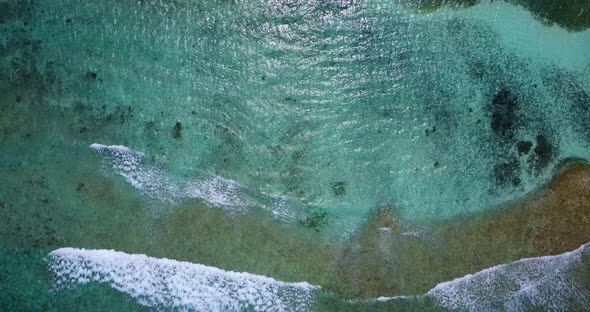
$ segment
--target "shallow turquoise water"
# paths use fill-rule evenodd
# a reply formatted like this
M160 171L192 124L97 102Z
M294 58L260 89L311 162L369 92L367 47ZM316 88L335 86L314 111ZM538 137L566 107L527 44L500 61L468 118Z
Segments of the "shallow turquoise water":
M197 201L231 215L261 211L280 225L318 227L317 239L339 244L349 238L377 206L392 205L403 220L418 224L434 223L476 213L527 196L552 177L554 168L566 158L590 159L590 30L573 33L543 24L523 8L497 1L463 9L444 8L430 13L418 13L395 1L105 1L51 1L0 1L7 14L0 15L0 62L4 112L2 122L0 196L5 222L0 230L3 257L17 263L24 275L12 273L12 265L2 264L8 285L22 285L18 290L7 290L3 303L40 309L45 305L60 311L83 303L86 310L112 301L115 309L142 309L125 296L99 285L57 298L45 289L50 282L42 258L57 247L112 248L130 253L160 253L159 240L161 219L185 202ZM126 146L117 148L89 148L92 143Z
M570 33L557 29L547 29L523 9L504 4L481 5L468 10L444 10L423 16L404 10L396 2L336 3L238 3L146 2L112 5L109 0L75 5L66 1L56 1L31 9L30 40L39 40L34 63L42 75L56 80L48 86L45 102L70 114L73 109L76 126L87 131L79 143L121 144L142 152L167 166L167 175L194 175L196 171L233 180L254 192L289 197L306 204L324 208L346 226L383 202L397 206L404 218L420 220L446 218L483 209L527 193L542 182L558 159L588 156L585 124L587 96L563 97L567 92L576 93L588 89L590 33ZM495 133L489 121L494 98L503 89L516 101L514 124L508 133ZM552 152L536 171L526 167L532 156L518 157L516 141L534 141L539 134L545 137ZM171 135L178 120L180 138ZM514 28L520 29L515 39Z

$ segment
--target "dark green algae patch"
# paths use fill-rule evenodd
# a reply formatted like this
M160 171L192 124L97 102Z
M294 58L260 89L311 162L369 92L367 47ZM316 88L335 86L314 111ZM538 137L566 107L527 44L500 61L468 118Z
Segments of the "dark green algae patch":
M565 0L561 1L549 0L496 0L506 2L521 6L528 10L545 24L549 26L556 24L570 31L574 32L586 30L590 27L590 2L586 0ZM405 0L408 5L417 9L422 12L430 12L445 7L466 8L480 3L480 0L421 0L417 1Z
M515 0L516 3L525 7L538 17L542 19L545 23L550 24L554 23L563 27L571 31L581 31L590 28L590 2L586 0L565 0L561 1L547 0Z

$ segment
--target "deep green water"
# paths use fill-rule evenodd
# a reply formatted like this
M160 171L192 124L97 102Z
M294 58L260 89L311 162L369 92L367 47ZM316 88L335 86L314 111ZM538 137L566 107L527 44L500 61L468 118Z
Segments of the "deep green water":
M290 282L321 283L320 257L307 256L325 244L337 250L366 222L374 208L392 205L403 222L424 225L475 214L524 197L548 181L561 161L572 158L590 159L590 30L573 32L534 17L525 7L494 1L463 8L446 7L422 13L397 0L341 1L199 1L195 0L85 1L56 0L34 1L0 0L0 172L0 306L6 310L119 310L172 309L164 305L138 304L138 296L97 283L55 291L55 272L48 271L48 254L59 247L114 249L128 253L187 260L227 270L245 271ZM432 297L400 298L390 301L344 301L325 291L317 291L314 310L438 309ZM202 217L198 225L170 221L192 204ZM202 229L203 236L175 237L174 224ZM276 242L292 253L302 252L300 266L298 257L276 251ZM206 235L227 222L228 232L217 231L213 240ZM575 302L588 302L589 293L581 290ZM221 210L231 222L210 213L206 209ZM542 308L551 299L529 303ZM259 227L271 234L258 234Z

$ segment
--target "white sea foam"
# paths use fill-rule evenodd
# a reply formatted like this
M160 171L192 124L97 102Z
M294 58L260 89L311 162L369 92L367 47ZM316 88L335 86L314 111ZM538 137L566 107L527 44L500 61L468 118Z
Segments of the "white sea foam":
M409 296L399 295L401 296L387 297L383 296L375 298L375 299L372 300L382 303L385 303L391 301L402 300L406 300L421 297L419 296L415 296L411 295Z
M214 175L183 178L177 178L168 174L161 167L145 165L144 160L145 154L119 145L104 145L95 143L90 146L102 156L105 169L111 169L117 174L125 178L127 182L151 198L174 203L184 199L199 199L216 208L226 208L234 210L243 210L253 205L252 199L247 194L246 190L236 182Z
M109 150L113 151L126 152L131 152L131 151L128 147L121 145L113 145L107 146L102 144L94 143L90 145L91 148L97 151Z
M213 267L167 259L154 258L143 255L133 255L111 250L91 250L68 248L63 248L51 252L47 258L48 268L53 276L56 291L93 282L105 284L134 298L139 304L149 307L190 311L242 311L248 309L256 311L308 311L312 306L315 292L320 288L304 282L298 283L286 283L264 276L226 271Z
M471 311L528 311L534 308L541 308L547 311L569 311L590 306L590 294L583 284L582 277L576 270L586 266L586 270L590 269L587 264L582 263L584 257L590 257L590 242L574 251L555 256L548 256L522 259L512 263L489 268L474 274L439 284L426 294L441 306L450 310Z
M106 145L95 143L89 146L103 157L103 169L107 172L112 172L125 178L127 182L150 198L175 204L185 199L194 199L201 200L211 207L225 209L233 212L240 211L245 211L253 207L265 208L272 217L282 222L290 222L302 216L301 204L292 200L285 196L274 196L265 194L255 195L236 181L213 175L206 175L183 177L171 175L161 166L149 165L144 163L145 154L120 145Z

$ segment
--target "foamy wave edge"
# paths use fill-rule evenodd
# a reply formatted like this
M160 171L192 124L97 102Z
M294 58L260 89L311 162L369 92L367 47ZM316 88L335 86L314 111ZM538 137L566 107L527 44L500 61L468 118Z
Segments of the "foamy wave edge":
M192 176L176 176L167 172L163 166L144 163L145 153L133 150L123 145L108 145L93 143L89 147L101 157L103 172L108 175L113 174L123 177L125 181L149 198L175 205L185 200L195 199L203 202L210 208L220 208L231 213L243 213L255 208L261 208L267 210L274 219L283 222L292 222L303 214L301 210L302 204L283 195L257 194L236 181L215 175L199 174Z
M583 256L590 260L590 242L575 250L558 255L529 258L524 258L511 263L496 266L446 282L440 283L425 294L439 305L449 310L472 311L527 311L534 307L552 311L565 311L585 306L590 306L590 293L586 290L578 271L583 265Z
M162 258L155 258L140 254L134 255L112 250L91 250L71 248L61 248L50 253L46 259L49 270L53 275L56 290L94 282L105 284L134 298L139 304L150 307L174 308L187 311L240 311L248 308L257 311L308 311L313 307L315 297L320 288L305 282L295 283L282 282L269 277L239 272L225 271L214 267ZM510 263L496 266L449 281L440 283L422 296L381 297L359 301L374 301L382 303L389 301L425 297L432 299L438 305L449 310L472 311L524 311L532 306L556 311L567 310L573 307L590 306L590 295L574 270L582 264L582 257L590 257L590 242L573 251L554 256L526 258Z
M139 254L128 254L112 250L91 250L71 248L61 248L50 253L46 258L48 269L52 273L55 291L92 282L105 284L134 298L139 304L149 307L172 308L188 311L242 311L246 309L257 311L308 311L314 302L315 292L320 288L305 282L293 283L281 282L269 277L245 273L226 271L214 267L162 258L155 258Z
M103 169L124 177L129 184L151 198L175 204L185 199L199 199L213 207L226 209L234 211L244 211L254 204L248 195L245 188L235 181L212 175L208 176L199 176L192 178L180 178L169 175L161 168L144 164L145 154L122 145L106 145L94 143L89 146L102 157Z

